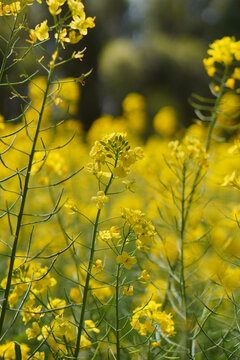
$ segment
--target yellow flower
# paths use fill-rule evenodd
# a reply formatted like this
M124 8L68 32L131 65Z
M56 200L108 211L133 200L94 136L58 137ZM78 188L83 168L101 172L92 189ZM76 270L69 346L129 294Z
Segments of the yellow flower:
M6 342L5 344L1 345L0 346L0 358L7 360L15 360L16 358L15 348L15 344L12 340L11 342ZM26 344L20 344L21 353L22 357L22 360L26 360L28 358L30 349Z
M159 347L161 344L160 342L153 342L152 345L153 348Z
M143 270L139 276L138 279L141 280L145 280L146 282L150 282L150 276L148 272L146 271L148 270Z
M29 340L34 338L38 336L41 332L39 325L37 322L33 322L32 324L32 328L28 328L26 331L26 332L28 339Z
M45 353L43 352L36 352L32 358L34 360L45 360Z
M79 34L77 31L73 30L71 32L70 30L68 37L69 35L69 39L71 44L75 44L79 42L83 37L83 35Z
M97 259L93 265L93 269L94 269L98 271L102 271L103 269L102 260L101 259Z
M216 67L214 65L215 61L214 58L210 57L211 58L204 58L203 60L203 64L208 74L208 76L213 77L216 71Z
M79 59L81 62L83 60L84 54L82 51L77 51L79 52L74 51L72 55L72 58L77 59ZM69 40L70 42L70 39Z
M166 106L162 108L161 108L155 116L153 120L153 126L156 132L157 132L161 135L168 137L173 136L177 129L177 122L178 124L177 114L174 108L170 106Z
M87 35L88 31L88 30L86 29L95 27L94 18L90 17L86 18L86 15L84 11L82 11L81 14L75 15L73 15L73 19L70 24L71 29L73 29L78 30L81 35Z
M41 41L45 40L49 38L49 28L47 24L47 20L44 21L40 24L39 24L36 26L34 31L36 36L39 41Z
M234 59L233 54L233 47L232 47L235 40L233 37L223 37L222 39L216 40L211 44L210 45L210 50L209 48L208 53L216 62L220 63L222 63L225 65L230 65Z
M123 251L122 254L117 256L117 263L119 264L123 264L124 266L127 270L130 270L133 264L136 264L137 260L136 261L136 256L130 257L132 256L129 256L127 252Z
M91 320L85 320L85 329L87 332L91 332L92 331L96 333L99 333L100 331L97 327L96 329L95 323Z
M61 5L58 0L47 0L46 2L49 8L49 12L54 16L60 14L62 10L60 6Z
M155 323L159 324L163 333L167 336L171 336L175 334L174 323L172 319L172 315L160 310L161 304L157 303L153 300L146 304L141 307L137 307L133 312L132 320L131 321L131 325L142 335L147 335L147 333L152 333L156 328L152 325ZM147 319L142 324L141 318Z
M107 242L117 240L121 238L120 231L119 227L118 226L114 226L109 229L111 230L107 230L99 231L98 238L98 240L102 241L106 241Z
M59 39L63 48L64 50L65 48L64 42L70 43L70 39L67 36L67 29L65 28L64 27L58 35L58 33L54 33L56 34L54 35L56 39Z
M222 126L231 126L235 125L239 123L240 115L239 117L240 109L240 95L233 93L235 92L229 91L224 94L221 98L220 103L217 109L217 117L218 123Z
M109 201L109 198L105 195L104 191L98 191L97 194L97 196L93 196L91 199L95 204L96 202L96 206L98 209L102 209L104 207L104 203L105 203Z
M234 89L235 85L235 79L231 78L230 78L226 81L226 85L225 83L226 87L227 87L231 89Z
M24 304L23 308L24 312L21 312L22 319L24 324L26 325L30 320L34 319L39 320L39 318L43 316L43 314L38 314L40 311L41 313L42 305L35 307L35 304L34 300L30 299Z
M75 0L67 0L68 6L72 14L72 16L75 15L82 14L80 13L84 12L84 6L82 2L83 1Z
M82 300L82 295L79 289L80 288L73 287L75 288L71 288L70 295L70 296L76 303L80 303Z
M133 296L133 287L132 285L130 286L124 286L123 289L123 295L128 296Z
M69 201L68 199L64 205L65 208L67 209L68 213L72 215L72 214L76 213L77 209L77 208L73 200L69 199Z
M130 192L134 192L135 191L137 187L136 182L133 178L132 180L126 180L122 181L122 182L127 190L132 191Z
M50 296L48 306L49 309L53 309L55 313L56 313L60 315L64 313L64 308L66 305L66 301L64 299L60 299L58 298L52 299ZM59 308L60 308L59 310L55 310Z
M232 78L237 79L235 80L240 80L240 68L239 67L235 67L234 70L233 75L232 73Z
M16 16L20 11L21 10L21 6L19 1L17 1L10 4L3 5L2 1L1 3L0 1L0 16L1 16L8 15L6 16L12 15Z

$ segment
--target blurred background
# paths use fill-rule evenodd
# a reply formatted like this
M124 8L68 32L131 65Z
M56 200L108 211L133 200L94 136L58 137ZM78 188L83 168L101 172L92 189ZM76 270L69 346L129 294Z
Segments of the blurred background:
M193 91L203 95L209 95L208 85L209 81L202 64L202 60L205 56L209 43L224 36L233 36L240 39L240 28L239 24L240 4L239 0L103 0L85 0L86 12L88 16L96 16L96 27L89 30L89 35L78 44L80 50L86 46L87 48L83 62L76 61L62 69L58 77L79 76L93 68L92 74L86 79L86 84L81 90L81 94L77 112L75 117L83 122L86 129L90 127L93 121L103 114L110 114L116 116L120 114L122 101L129 92L136 92L142 94L146 99L148 119L152 119L162 106L173 106L178 114L180 123L184 126L190 124L194 116L193 111L187 100ZM8 95L0 88L1 99L0 110L6 119L10 113ZM42 15L33 13L33 27L42 20ZM29 65L31 72L34 68L34 62ZM69 55L73 49L68 49Z

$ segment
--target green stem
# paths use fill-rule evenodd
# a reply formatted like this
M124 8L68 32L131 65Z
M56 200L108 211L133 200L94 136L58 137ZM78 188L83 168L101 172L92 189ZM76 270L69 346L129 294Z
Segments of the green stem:
M0 83L2 80L3 74L5 69L6 63L9 55L12 50L12 42L14 38L14 34L16 27L18 17L16 15L15 19L11 32L6 50L4 53L4 54L1 67L0 70Z
M115 323L116 341L116 359L119 360L120 360L120 348L121 350L120 343L120 337L119 318L119 288L120 272L121 264L118 264L117 266L116 279L116 290L115 297L116 295L115 308L116 321ZM123 251L127 240L127 236L125 236L123 243L121 247L120 253L121 255Z
M80 347L81 337L83 330L84 320L86 308L89 289L89 283L90 281L93 262L94 255L95 251L96 238L99 222L100 215L101 213L101 209L98 209L94 225L92 237L90 255L89 257L87 273L84 288L82 304L78 328L75 348L74 359L77 359L79 353ZM108 194L107 193L112 182L113 178L113 174L112 174L106 187L104 192L106 196ZM117 161L117 159L116 159L114 167L116 167Z
M224 72L220 87L216 100L213 111L212 116L212 120L210 125L206 142L206 147L205 147L207 152L209 151L212 135L214 128L216 124L217 118L217 111L220 104L221 99L223 94L226 81L226 80L228 76L228 66L226 66Z
M90 255L88 265L87 273L84 288L83 296L82 305L78 329L76 344L75 348L74 359L77 359L80 348L80 342L83 329L84 318L85 314L86 307L89 288L89 282L90 280L93 261L94 254L95 250L96 237L99 219L101 211L101 209L100 208L97 212L96 218L93 231L91 247Z
M180 267L181 265L180 274L180 288L184 313L185 323L185 327L183 332L184 334L185 350L186 348L185 352L186 358L187 356L189 347L189 343L187 326L188 316L186 290L185 276L184 269L184 244L185 226L186 222L185 221L185 198L186 176L186 169L185 164L183 164L182 179L182 184L181 205L181 218L180 239Z
M208 152L210 148L212 135L215 126L217 121L217 110L220 104L221 99L223 94L226 80L228 76L228 67L226 67L223 76L218 94L216 100L212 113L212 120L209 129L206 142L205 147L206 152ZM198 183L201 172L201 167L200 165L196 173L192 188L187 206L185 216L185 221L186 223L189 213L192 203L196 188L197 188Z
M119 360L120 360L120 337L119 320L119 279L120 267L120 263L117 267L116 280L116 309L115 307L116 313L116 321L115 325L116 337L116 359Z
M20 231L21 227L25 204L28 191L28 188L33 160L41 123L45 106L47 100L49 88L51 84L52 75L53 71L53 68L50 68L48 75L47 83L38 120L33 140L32 145L31 151L29 155L29 159L27 171L26 173L24 185L21 197L20 209L19 210L14 238L8 273L6 287L4 294L4 297L2 305L2 309L0 319L0 337L2 332L2 331L7 308L8 301L13 273L15 259L19 238Z

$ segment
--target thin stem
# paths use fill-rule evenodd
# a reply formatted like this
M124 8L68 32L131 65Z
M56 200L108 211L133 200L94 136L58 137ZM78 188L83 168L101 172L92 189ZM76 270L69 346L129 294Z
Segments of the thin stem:
M80 347L81 337L83 329L84 320L86 308L89 289L89 283L90 281L93 262L93 259L95 251L96 238L99 222L100 215L101 213L101 209L98 209L95 221L92 235L91 248L89 257L87 273L84 288L82 305L80 317L78 328L76 343L75 348L74 359L77 359L79 353ZM106 196L108 194L107 193L112 182L113 178L113 174L112 174L106 187L104 192ZM116 159L114 167L116 167L117 161L117 159Z
M15 20L15 21L11 30L11 32L7 47L6 52L5 50L4 54L0 71L0 83L2 80L3 74L5 70L6 63L9 55L12 50L12 41L14 38L14 33L18 17L16 15Z
M228 76L228 66L226 66L224 72L220 87L216 100L213 111L212 116L212 120L210 124L207 138L206 143L206 150L208 153L210 146L211 140L213 131L216 124L217 118L217 110L220 104L221 99L223 94L226 81L226 80Z
M8 300L10 291L14 265L16 254L19 238L20 231L22 222L25 204L29 186L28 187L31 173L32 164L40 128L43 115L48 95L49 88L51 84L51 81L53 72L53 68L50 68L48 75L46 89L44 95L40 112L32 144L31 152L30 152L28 165L24 185L23 190L21 196L21 202L19 211L17 221L12 250L9 267L7 279L6 288L4 292L4 297L2 305L2 309L0 319L0 337L2 332L4 321L6 314Z
M189 345L188 332L187 328L188 314L187 308L186 285L185 281L184 264L184 244L185 226L186 222L185 221L185 199L186 177L186 169L185 164L183 164L182 175L182 183L181 204L181 217L180 238L180 268L181 266L180 273L180 288L183 308L185 320L184 334L185 350L185 355L187 356Z
M116 309L115 307L116 313L116 320L115 324L116 334L116 359L119 360L120 360L120 336L119 319L119 279L120 265L119 263L117 267L116 280Z
M215 126L217 121L217 110L220 104L221 99L224 91L225 84L228 74L228 67L226 67L223 76L219 91L216 100L212 113L212 120L210 124L206 142L205 147L206 152L208 152L210 148L212 135ZM185 217L185 221L186 223L189 213L195 192L201 172L201 167L200 165L196 173L192 188L187 206Z

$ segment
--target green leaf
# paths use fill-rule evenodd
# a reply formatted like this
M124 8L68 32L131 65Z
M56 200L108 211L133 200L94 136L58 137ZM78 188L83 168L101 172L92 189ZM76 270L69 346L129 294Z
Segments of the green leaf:
M20 344L15 341L14 340L15 348L16 360L22 360L22 358Z

